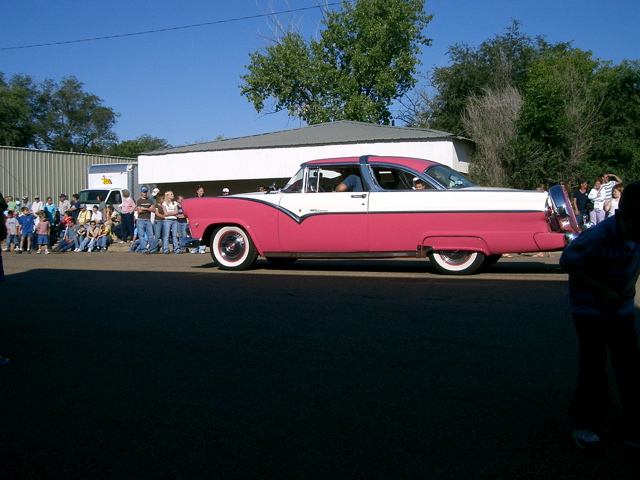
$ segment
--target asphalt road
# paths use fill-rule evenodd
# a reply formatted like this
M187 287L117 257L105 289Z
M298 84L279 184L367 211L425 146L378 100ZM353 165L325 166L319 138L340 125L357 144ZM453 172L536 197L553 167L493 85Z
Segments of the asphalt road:
M640 455L620 445L620 408L616 399L610 417L605 450L589 457L573 447L566 413L576 376L576 341L570 318L563 314L567 280L554 259L522 257L501 260L489 272L468 277L437 276L426 261L301 262L288 269L277 269L260 260L255 270L236 273L217 271L208 255L145 255L113 253L4 255L6 278L0 326L0 352L12 360L0 369L0 479L387 479L638 479Z

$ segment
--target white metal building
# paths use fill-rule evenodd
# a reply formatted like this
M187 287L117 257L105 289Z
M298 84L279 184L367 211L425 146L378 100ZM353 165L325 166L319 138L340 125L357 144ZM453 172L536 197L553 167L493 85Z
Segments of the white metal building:
M300 164L309 160L326 158L369 155L390 155L430 159L449 166L463 173L468 172L469 159L474 146L472 141L449 133L433 130L385 126L359 122L339 121L271 133L209 142L146 153L138 157L140 184L157 184L162 188L172 188L176 194L191 196L199 184L204 186L207 195L218 195L224 186L230 188L232 194L256 190L258 184L275 182L280 186L296 172Z

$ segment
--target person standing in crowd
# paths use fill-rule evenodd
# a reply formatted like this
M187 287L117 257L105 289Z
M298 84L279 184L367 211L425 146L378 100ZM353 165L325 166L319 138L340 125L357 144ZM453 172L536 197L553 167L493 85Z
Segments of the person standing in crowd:
M14 244L14 251L17 251L20 245L19 236L19 222L17 217L12 210L9 210L7 216L6 222L5 223L7 232L6 233L6 246L4 251L11 251L11 245Z
M7 225L4 219L4 214L2 214L2 220L0 223L0 243L5 240L6 240L8 235L7 230ZM4 212L8 207L8 205L1 191L0 193L0 213ZM4 273L1 252L0 253L0 283L4 282ZM0 362L5 358L0 356ZM7 243L7 246L10 247L10 243Z
M50 224L50 246L53 246L56 240L56 227L60 219L58 210L56 206L53 202L52 197L47 197L46 202L43 209L46 217Z
M617 184L621 184L622 180L617 175L613 174L603 174L600 180L603 188L605 192L605 200L610 200L612 197L612 193L613 189Z
M151 215L152 224L157 246L157 252L153 249L151 253L159 253L162 246L164 223L165 216L164 215L164 211L162 207L162 203L164 202L164 194L156 194L155 199L155 206L156 208L154 214Z
M179 239L179 244L178 242L179 249L178 253L184 253L184 250L182 249L183 243L187 237L187 232L188 224L187 219L182 208L182 202L184 198L181 194L177 198L178 207L177 222L177 232Z
M169 236L172 235L173 249L173 253L179 253L179 243L177 231L177 225L178 203L174 201L174 195L172 191L167 191L164 196L164 200L161 206L163 213L164 219L162 244L164 253L169 255Z
M43 210L38 214L39 218L39 221L36 226L35 230L37 241L37 254L40 254L43 250L45 254L49 254L48 249L50 245L50 227L51 225L46 216Z
M148 191L147 187L141 187L141 198L138 199L136 209L138 215L137 224L138 238L147 238L148 244L140 251L143 253L151 253L156 251L157 247L157 241L154 235L153 228L151 222L151 214L155 213L156 209L154 204L150 198L148 198Z
M191 255L192 254L199 254L197 253L204 254L206 251L206 246L204 245L200 245L199 248L194 248L190 250ZM200 198L204 196L205 192L203 187L199 186L196 191L196 198Z
M39 195L36 195L32 204L31 205L31 212L35 214L43 210L44 206L44 204L40 199Z
M134 229L134 212L136 208L136 202L131 198L129 190L124 189L122 193L123 197L123 201L121 205L121 224L122 230L121 243L125 243L130 237L133 241Z
M588 195L589 200L593 201L593 209L590 213L590 221L595 225L599 223L605 219L605 215L604 206L606 198L606 191L603 187L602 183L599 179L595 181L595 185Z
M7 235L7 231L6 226L3 220L0 224L0 242L6 239ZM0 193L0 212L4 212L8 207L8 206L1 192ZM3 268L2 255L0 251L0 283L4 283L4 272ZM0 355L0 366L8 364L10 361L7 357Z
M577 218L579 226L581 226L584 224L585 216L588 214L587 209L587 204L589 200L587 192L588 188L588 182L585 180L581 180L578 188L573 194L573 198L572 200L574 212Z
M97 203L98 201L98 210L102 216L102 221L106 220L106 202L104 198L103 199L101 195L97 195L96 198Z
M618 184L614 188L612 192L612 199L605 202L605 209L607 213L607 218L615 215L616 211L619 207L619 201L623 192L624 188L622 185Z
M566 247L560 258L560 265L569 275L569 304L579 342L579 373L574 398L569 408L575 445L582 449L592 449L601 446L602 425L607 412L610 399L607 372L607 350L610 356L625 418L625 443L640 448L640 353L634 323L636 285L640 272L640 182L633 182L624 189L616 215L585 231Z
M67 197L67 195L63 193L64 194L60 194L57 208L60 216L62 217L70 208L71 206L70 202Z
M79 224L78 216L79 216L82 207L79 201L79 195L77 194L73 194L72 197L72 203L71 201L70 206L69 210L70 210L75 223Z
M12 196L7 196L6 198L5 196L5 201L7 204L7 210L12 210L16 216L19 212L19 201L14 200Z
M23 207L27 207L29 211L30 209L31 211L32 202L30 202L28 196L23 196L22 199L21 208ZM21 212L21 209L20 210Z
M34 230L34 226L36 218L29 210L27 206L22 206L21 213L18 219L20 226L20 247L17 251L17 253L22 253L23 250L30 254L31 252L31 247L32 237Z

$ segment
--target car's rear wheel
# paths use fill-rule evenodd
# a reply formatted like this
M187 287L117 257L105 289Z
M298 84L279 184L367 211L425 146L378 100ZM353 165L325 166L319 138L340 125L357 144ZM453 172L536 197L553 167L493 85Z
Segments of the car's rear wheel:
M242 228L235 226L225 226L218 229L212 237L210 248L212 257L219 268L226 270L244 270L251 267L255 262L258 255L255 247L250 237Z
M484 254L480 252L460 250L452 250L450 251L442 250L430 252L429 257L432 264L438 272L450 275L467 275L473 273L482 265L485 258Z

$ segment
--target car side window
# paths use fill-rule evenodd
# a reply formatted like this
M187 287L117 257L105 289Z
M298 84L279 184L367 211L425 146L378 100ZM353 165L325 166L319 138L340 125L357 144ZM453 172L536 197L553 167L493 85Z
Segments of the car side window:
M415 173L410 172L397 168L380 166L380 167L377 166L372 168L376 181L381 188L385 190L414 190L414 185ZM425 189L433 189L433 186L427 182L424 182Z
M334 192L337 186L341 184L344 180L343 170L342 167L322 166L324 167L313 167L308 169L307 179L305 191L307 193L319 193Z

